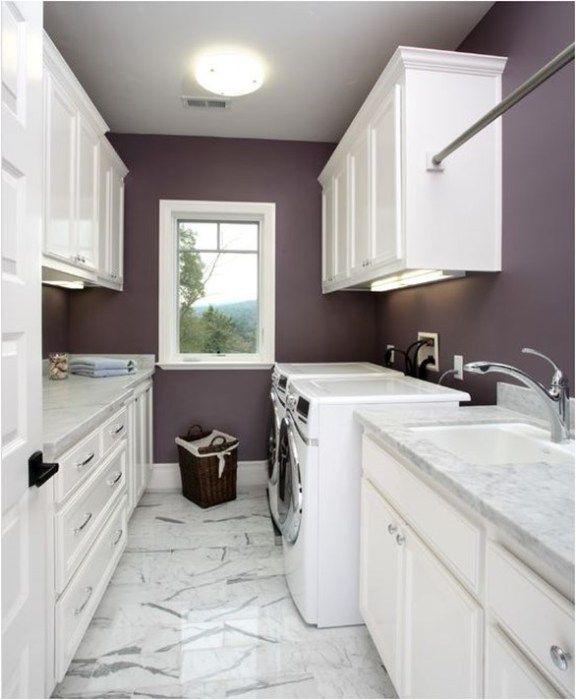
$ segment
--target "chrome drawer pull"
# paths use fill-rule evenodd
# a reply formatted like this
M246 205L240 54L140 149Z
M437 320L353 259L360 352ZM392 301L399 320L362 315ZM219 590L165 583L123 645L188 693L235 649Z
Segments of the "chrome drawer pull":
M80 526L76 527L74 530L74 534L76 535L80 533L86 526L88 524L92 517L92 513L88 512L85 517L85 519Z
M389 534L393 535L398 531L398 527L395 525L391 523L387 527Z
M406 540L406 538L403 534L399 533L396 535L396 539L397 545L401 546L405 544Z
M121 432L124 428L124 424L122 424L118 427L110 431L110 435L116 435Z
M93 588L91 587L87 587L86 589L87 595L85 600L82 605L74 610L74 615L77 616L84 610L89 601L91 597L93 592Z
M77 469L80 470L91 462L95 456L95 452L92 452L85 460L77 463L76 464Z
M568 663L571 658L571 654L560 647L555 645L550 647L550 655L555 666L562 671L566 671L568 668L569 663Z
M121 538L124 530L120 529L117 531L118 533L116 538L113 542L112 546L114 547L117 545Z
M116 472L116 473L112 480L108 481L108 485L112 487L113 486L120 480L122 476L122 472Z

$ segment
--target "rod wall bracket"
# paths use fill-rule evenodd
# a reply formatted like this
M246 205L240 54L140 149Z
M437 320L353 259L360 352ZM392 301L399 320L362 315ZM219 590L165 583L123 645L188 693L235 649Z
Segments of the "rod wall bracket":
M443 162L436 164L433 160L435 153L431 151L426 153L426 170L434 172L444 172L444 166Z

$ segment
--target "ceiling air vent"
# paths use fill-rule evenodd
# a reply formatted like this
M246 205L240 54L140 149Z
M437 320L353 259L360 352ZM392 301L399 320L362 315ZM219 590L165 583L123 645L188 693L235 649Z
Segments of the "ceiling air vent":
M231 101L229 99L216 97L201 97L183 96L181 97L184 108L218 109L229 109Z

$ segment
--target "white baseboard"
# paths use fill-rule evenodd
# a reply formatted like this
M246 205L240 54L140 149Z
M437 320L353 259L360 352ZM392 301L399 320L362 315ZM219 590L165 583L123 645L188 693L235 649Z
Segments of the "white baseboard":
M178 463L156 463L151 466L149 473L149 480L147 491L155 492L164 491L177 491L181 490L181 479ZM265 460L260 461L241 461L238 463L237 480L237 489L260 488L265 489L267 482L267 464Z

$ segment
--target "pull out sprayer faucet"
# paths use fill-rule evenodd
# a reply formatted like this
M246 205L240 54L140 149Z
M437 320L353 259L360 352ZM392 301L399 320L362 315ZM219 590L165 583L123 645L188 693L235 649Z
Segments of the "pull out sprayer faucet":
M495 372L508 375L518 380L534 391L535 395L540 399L548 414L550 422L552 442L560 442L570 438L570 400L568 379L560 369L550 358L531 348L522 348L523 353L537 356L547 361L554 369L550 387L548 389L521 369L501 363L482 361L467 363L463 369L468 372L479 374L485 374Z

